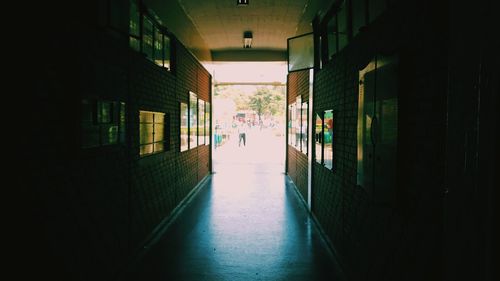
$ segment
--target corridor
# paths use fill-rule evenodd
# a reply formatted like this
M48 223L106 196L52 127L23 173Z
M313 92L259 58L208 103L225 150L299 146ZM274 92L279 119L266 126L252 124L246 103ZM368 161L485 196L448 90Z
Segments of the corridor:
M283 173L282 150L279 142L282 138L268 137L252 132L246 147L237 147L237 138L232 138L214 154L214 162L216 173L206 180L196 194L166 231L158 243L152 247L141 263L134 271L129 280L341 280L340 271L307 210L297 194L293 185ZM260 149L266 142L268 149Z
M208 1L190 0L103 0L31 3L9 12L16 14L19 40L11 40L20 82L16 86L30 88L27 94L17 90L11 94L28 100L13 104L24 111L9 118L20 129L5 131L6 137L20 131L15 180L22 182L9 188L20 192L19 198L4 197L15 205L4 212L17 224L3 227L18 239L8 241L17 257L15 275L28 275L21 280L107 281L194 280L296 280L409 281L500 280L495 263L498 214L498 133L499 75L498 37L494 31L493 1L341 0Z

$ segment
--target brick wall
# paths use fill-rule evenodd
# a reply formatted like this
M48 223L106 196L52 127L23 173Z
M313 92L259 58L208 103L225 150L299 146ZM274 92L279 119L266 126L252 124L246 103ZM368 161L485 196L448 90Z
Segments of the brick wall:
M302 152L293 146L287 144L287 173L299 190L306 203L308 197L307 174L307 155ZM296 102L296 97L301 96L303 102L309 100L309 70L302 70L304 71L293 72L288 74L287 85L287 106Z
M109 28L94 24L79 24L67 28L54 24L57 29L51 29L40 42L47 42L47 46L41 45L45 55L39 62L40 73L36 78L35 99L38 104L35 111L37 118L34 122L35 139L40 140L40 147L30 156L29 167L33 176L33 189L30 193L33 222L37 229L30 229L36 239L34 243L34 257L39 257L40 273L46 272L48 276L61 276L55 280L111 280L126 269L127 265L135 258L156 228L209 172L210 145L203 145L181 153L179 141L179 102L188 102L188 91L196 92L199 98L210 102L211 76L181 43L174 38L171 43L174 52L172 59L175 68L170 72L161 68L129 48L127 36ZM81 99L108 100L126 102L126 141L121 144L81 149ZM139 157L139 110L164 112L169 120L169 148L163 152L143 157Z
M408 13L408 7L393 6L376 21L359 34L351 43L315 74L314 89L314 112L333 109L336 127L336 141L334 145L334 171L329 170L317 163L313 164L312 210L327 234L350 280L438 280L440 276L440 257L442 198L440 194L443 185L445 113L446 109L446 38L443 31L447 22L442 8L437 5L432 9L410 2L412 13ZM357 154L356 149L358 90L358 74L376 53L382 54L399 53L398 172L398 180L394 198L386 205L378 205L364 189L356 185Z

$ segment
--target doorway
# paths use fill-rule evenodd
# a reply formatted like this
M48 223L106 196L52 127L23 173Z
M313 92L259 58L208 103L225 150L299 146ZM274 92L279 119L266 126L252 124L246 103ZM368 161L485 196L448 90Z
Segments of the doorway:
M219 62L205 66L211 71L213 80L212 97L213 108L212 115L212 168L214 173L219 173L225 171L234 173L240 170L259 167L268 171L284 172L285 152L286 77L286 62Z

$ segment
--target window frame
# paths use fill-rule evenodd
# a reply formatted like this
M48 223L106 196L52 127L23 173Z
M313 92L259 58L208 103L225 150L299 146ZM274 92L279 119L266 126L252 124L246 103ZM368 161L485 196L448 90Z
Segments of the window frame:
M179 124L179 144L180 152L188 151L189 149L189 107L188 103L182 102L180 102L179 105L180 106L179 110L179 117L180 115ZM185 133L186 138L186 142L185 146L182 145L182 141L183 133L182 134L183 126L183 105L185 105L185 122L186 135Z
M337 0L332 4L330 8L320 22L319 27L320 36L322 39L320 43L321 45L321 60L320 64L324 65L333 60L336 54L343 50L344 48L348 46L352 38L352 17L351 0ZM341 48L339 44L339 23L338 16L340 11L345 9L346 15L345 23L346 27L345 35L347 36L346 40L346 44ZM335 26L336 30L334 30L333 35L335 38L335 47L333 53L330 52L329 43L331 36L328 29L328 24L332 21L330 20L335 20Z
M85 149L125 144L126 122L126 107L125 102L108 100L94 99L85 98L81 100L82 111L81 126L82 133L81 138L81 148ZM109 120L105 121L101 119L102 115L102 104L109 104ZM104 131L107 130L109 135L110 129L114 130L113 136L114 140L112 141L104 141ZM91 131L97 132L97 141L92 142L87 139L88 136ZM90 112L85 112L84 107L90 108ZM82 115L87 114L87 117Z
M324 119L323 112L317 112L315 115L315 139L314 154L315 162L321 165L323 165L324 148L323 143L324 143L323 139L323 135ZM318 117L321 121L321 126L319 131L319 135L318 137L317 123ZM318 162L318 154L317 150L318 146L317 143L320 143L320 157Z
M198 111L198 102L197 94L189 90L188 116L188 133L189 131L188 137L189 149L192 149L198 146L198 117L197 119ZM193 131L192 124L196 124L196 131L193 135L192 129ZM196 113L193 115L192 113L194 108L195 110L196 108ZM192 120L192 117L196 117L195 121ZM193 103L194 100L194 105Z
M302 95L297 95L295 101L295 109L294 113L295 119L294 117L295 123L294 122L295 129L295 141L294 146L297 150L302 151L302 134L301 136L302 128Z
M292 37L287 39L287 67L288 73L296 72L314 68L315 66L315 61L314 54L315 56L314 39L314 34L313 32L309 32L304 34ZM290 62L291 54L290 49L291 41L292 41L303 38L304 37L310 37L312 40L312 48L308 51L312 51L312 65L310 66L305 66L301 68L295 68L291 67Z
M335 156L334 151L335 147L334 146L335 126L335 112L332 108L328 110L324 110L323 113L323 145L322 143L323 149L322 157L323 159L323 166L328 169L334 171L335 167L334 162L335 161L334 154ZM331 112L332 125L331 132L331 167L328 167L325 161L326 150L325 145L325 136L324 132L327 125L327 121L326 118L327 112Z
M205 125L206 127L205 118L205 101L201 99L198 99L198 110L197 114L198 114L197 118L198 128L197 134L198 142L198 146L205 145L205 129L206 131ZM200 109L204 111L202 113ZM201 118L202 116L203 114L203 118Z
M308 155L308 140L309 142L308 133L308 127L309 123L308 116L308 103L307 101L303 101L301 105L301 152L305 154L306 155ZM305 138L305 142L304 144L304 140ZM305 116L305 121L304 119ZM305 129L304 127L305 124Z
M288 145L293 145L293 139L292 141L293 133L292 129L293 127L293 106L294 105L290 104L288 106L288 122L287 126L288 130Z
M144 157L168 151L168 140L169 136L168 127L168 114L164 112L153 111L147 110L139 110L139 156ZM153 129L151 133L152 133L152 137L153 141L152 142L144 143L141 140L141 134L142 136L141 129L143 124L151 124ZM163 139L156 141L155 139L155 135L156 125L163 125ZM141 122L141 113L148 113L153 114L153 118L152 123L148 122ZM141 148L148 145L152 145L152 151L148 153L142 153ZM162 149L155 151L156 144L162 143ZM162 122L157 122L156 117L161 115L162 119Z
M210 145L211 141L211 135L210 131L211 127L211 123L210 116L211 118L210 109L210 102L206 101L205 102L205 141L205 145Z
M131 29L132 15L129 11L129 25L128 29L129 39L129 48L142 54L149 60L158 66L168 71L172 71L172 49L171 44L173 36L160 22L154 14L154 12L149 9L140 1L134 0L130 0L131 5L135 4L139 13L139 35L131 33ZM151 23L151 55L147 53L144 46L145 30L145 23L146 21ZM158 51L156 45L161 39L161 62L156 60ZM137 40L138 49L132 45L133 40Z

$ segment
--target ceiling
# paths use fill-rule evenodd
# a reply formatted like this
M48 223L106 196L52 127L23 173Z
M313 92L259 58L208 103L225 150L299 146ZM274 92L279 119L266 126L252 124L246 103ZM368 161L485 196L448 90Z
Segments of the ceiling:
M237 0L146 0L146 5L154 10L170 30L202 61L267 61L286 60L287 38L312 31L311 22L315 15L325 10L333 0L249 0L249 6L237 6ZM252 49L243 49L243 35L244 31L251 31L253 35Z

